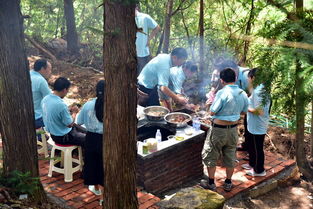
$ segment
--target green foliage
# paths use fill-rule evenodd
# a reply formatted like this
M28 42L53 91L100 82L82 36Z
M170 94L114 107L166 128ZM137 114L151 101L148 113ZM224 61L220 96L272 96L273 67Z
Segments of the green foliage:
M40 183L39 178L32 177L30 174L30 172L23 173L19 171L13 171L13 172L8 175L9 176L4 176L3 173L1 174L0 179L0 186L11 188L13 192L17 195L22 194L27 194L32 195L37 190L38 186Z

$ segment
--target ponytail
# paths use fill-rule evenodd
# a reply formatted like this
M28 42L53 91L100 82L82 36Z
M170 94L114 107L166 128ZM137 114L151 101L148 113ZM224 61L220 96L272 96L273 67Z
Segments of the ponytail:
M101 122L103 122L104 103L104 96L105 84L104 80L100 80L97 84L96 88L97 98L95 104L95 111L97 119Z

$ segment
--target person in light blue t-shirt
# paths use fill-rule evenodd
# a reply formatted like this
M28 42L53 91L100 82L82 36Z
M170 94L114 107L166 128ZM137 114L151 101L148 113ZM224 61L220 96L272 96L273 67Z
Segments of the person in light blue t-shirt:
M43 112L43 119L46 129L50 134L55 143L66 145L76 145L83 146L85 139L85 134L78 132L74 126L74 120L78 111L78 106L72 106L70 110L68 108L63 99L67 94L69 90L70 85L71 85L70 81L65 78L61 77L54 82L53 88L53 93L50 94L43 98L41 105ZM71 110L72 116L70 113Z
M140 104L143 106L160 105L159 101L158 92L158 86L162 92L171 98L178 103L184 104L188 103L186 98L176 94L168 88L170 76L170 68L176 66L181 66L186 60L188 56L187 51L183 48L176 48L169 54L160 54L155 57L145 66L141 72L138 77L138 82L139 90L149 96L147 100L144 104Z
M136 34L136 44L137 60L138 64L137 69L137 75L140 75L139 74L145 65L150 61L151 57L149 47L150 40L152 40L161 29L157 22L147 14L139 12L139 5L136 6L135 15L135 20L138 30ZM149 36L149 29L151 29L152 30Z
M172 67L170 70L170 74L169 89L175 93L183 96L183 85L186 80L191 78L197 70L199 68L191 61L187 61L181 66ZM160 89L158 89L159 99L160 99L160 103L171 111L172 111L172 104L171 98L166 95L162 93Z
M51 63L44 59L38 59L34 64L34 69L30 71L30 76L32 88L33 101L34 105L35 119L35 128L37 129L43 127L44 127L42 116L41 100L47 95L51 93L51 91L49 87L46 79L50 78L52 68Z
M249 164L243 164L242 167L248 170L246 174L252 176L265 176L266 172L264 168L264 153L263 148L265 135L267 131L270 115L269 116L270 108L270 100L269 96L264 91L264 86L265 85L261 84L252 89L252 93L249 99L249 105L247 117L247 132L248 146L249 160ZM249 82L252 87L253 83L258 70L256 67L249 72L248 77Z
M105 80L101 80L97 83L96 90L97 97L91 100L84 104L77 118L77 123L80 125L84 124L87 130L85 145L84 170L83 168L84 185L89 185L89 188L90 191L97 195L101 195L101 188L104 184L103 160L102 156L103 156L103 121L104 94L105 86Z
M225 191L230 191L232 187L231 177L233 175L236 157L236 147L238 139L237 126L241 114L245 114L248 109L248 99L246 93L235 84L236 79L236 75L233 69L227 68L220 72L221 83L224 87L218 91L214 100L210 108L210 114L213 118L212 126L207 135L202 152L203 163L207 166L209 181L202 179L200 185L204 188L213 190L217 189L214 180L216 166L216 162L222 154L223 163L226 168L226 179L223 186Z

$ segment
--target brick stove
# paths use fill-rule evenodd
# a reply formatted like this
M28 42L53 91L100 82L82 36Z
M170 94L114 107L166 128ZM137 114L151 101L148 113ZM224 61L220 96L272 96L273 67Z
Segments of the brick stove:
M161 144L164 144L162 148L156 152L146 155L138 153L137 158L137 181L138 185L143 186L146 191L155 194L160 194L168 190L179 187L183 184L191 180L201 177L203 174L203 168L201 154L205 138L205 132L201 130L195 132L190 136L185 136L185 141L162 141ZM184 134L184 129L177 129L176 135L180 135ZM163 135L161 139L164 139Z

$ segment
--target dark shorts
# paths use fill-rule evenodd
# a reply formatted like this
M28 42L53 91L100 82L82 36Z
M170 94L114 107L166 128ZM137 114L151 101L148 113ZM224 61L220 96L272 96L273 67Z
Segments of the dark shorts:
M51 134L51 136L54 142L58 144L65 145L71 145L84 146L85 140L85 138L86 134L78 131L77 130L76 128L72 128L72 130L67 134L63 136L56 136Z
M152 89L145 88L145 87L139 84L138 87L139 85L139 90L147 94L148 94L148 98L146 102L141 106L145 106L144 107L157 105L158 106L160 105L158 93L158 89L157 86Z

